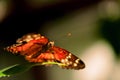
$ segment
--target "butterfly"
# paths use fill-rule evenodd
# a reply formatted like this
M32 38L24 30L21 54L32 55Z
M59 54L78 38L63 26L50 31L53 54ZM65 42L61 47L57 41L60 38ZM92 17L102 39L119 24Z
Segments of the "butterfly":
M49 40L48 38L38 33L29 33L25 35L23 35L20 39L19 37L16 41L16 44L14 44L5 48L5 50L6 50L14 54L19 54L25 57L26 60L33 63L37 63L50 62L55 62L63 64L64 65L59 65L60 67L68 69L73 69L77 70L85 68L85 65L83 61L76 56L74 55L70 52L60 47L54 45L54 42L50 41Z

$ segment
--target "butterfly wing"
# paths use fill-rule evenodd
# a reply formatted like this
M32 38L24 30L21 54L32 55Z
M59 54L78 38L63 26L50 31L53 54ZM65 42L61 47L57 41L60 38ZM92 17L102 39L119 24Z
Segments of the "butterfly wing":
M8 46L8 47L4 49L14 54L18 54L23 55L26 59L27 60L30 62L34 62L33 58L36 58L37 55L41 54L41 52L44 52L47 48L48 39L46 37L42 36L39 34L34 33L31 33L27 34L20 38L16 40L16 44L11 45L13 46Z
M62 68L72 69L76 69L76 70L85 68L85 65L83 61L68 51L62 48L55 46L51 47L51 48L54 55L55 60L63 64L64 64L66 65L61 65Z

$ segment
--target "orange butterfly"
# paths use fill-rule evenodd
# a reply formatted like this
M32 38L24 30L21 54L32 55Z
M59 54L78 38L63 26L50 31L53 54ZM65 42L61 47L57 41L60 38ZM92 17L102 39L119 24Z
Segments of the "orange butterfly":
M55 46L54 47L54 42L49 41L47 37L46 39L46 37L36 33L30 33L28 34L27 34L20 38L16 40L16 44L11 45L13 46L7 46L9 47L5 48L6 50L13 53L14 54L19 54L24 56L27 61L35 63L50 62L56 62L64 64L65 65L59 65L60 67L68 69L76 69L76 70L85 68L85 65L83 61L68 51L62 48Z

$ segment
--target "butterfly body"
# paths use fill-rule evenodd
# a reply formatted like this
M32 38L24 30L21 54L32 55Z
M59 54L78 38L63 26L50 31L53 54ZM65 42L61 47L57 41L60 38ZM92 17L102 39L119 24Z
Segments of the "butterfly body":
M13 46L7 46L9 47L5 48L6 50L13 53L14 54L19 54L25 57L26 60L30 62L36 63L49 62L49 61L52 62L56 62L64 64L65 65L60 65L60 67L68 69L74 69L79 70L77 69L82 69L86 66L85 65L82 60L81 60L77 57L68 51L62 48L58 47L54 45L54 42L49 41L46 37L42 36L39 34L34 33L31 33L27 34L20 38L16 41L16 44L11 45Z

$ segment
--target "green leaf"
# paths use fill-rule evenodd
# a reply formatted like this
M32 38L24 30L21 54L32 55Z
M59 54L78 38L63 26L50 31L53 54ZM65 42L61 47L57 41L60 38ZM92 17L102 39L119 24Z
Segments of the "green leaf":
M21 64L23 65L17 64L10 66L5 68L1 70L0 71L0 77L8 77L14 74L16 74L27 71L28 70L34 65L32 64L23 64L25 65Z
M1 70L0 71L0 77L8 77L12 75L24 72L28 70L34 66L47 65L55 65L55 64L59 66L63 66L66 65L61 63L55 62L44 62L42 63L34 63L20 64L16 64L5 68Z

